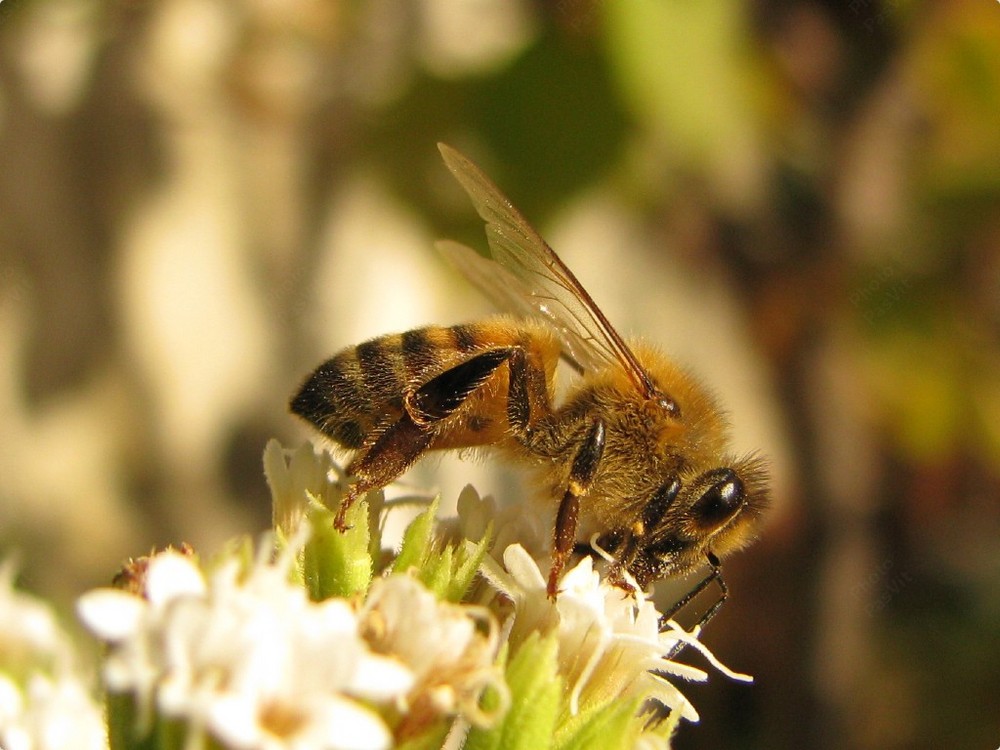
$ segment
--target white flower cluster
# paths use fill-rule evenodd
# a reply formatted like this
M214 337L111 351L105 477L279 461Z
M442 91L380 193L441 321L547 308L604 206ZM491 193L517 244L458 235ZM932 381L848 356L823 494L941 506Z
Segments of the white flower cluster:
M492 686L501 703L488 720L501 714L510 698L508 689L483 655L497 652L498 642L512 655L534 633L544 636L555 633L558 639L557 670L567 687L569 714L576 715L589 708L627 700L657 701L674 710L671 726L680 718L698 722L698 712L667 677L691 681L707 681L706 671L666 658L680 642L701 653L709 663L732 679L748 681L752 678L726 669L697 639L698 632L687 632L672 622L666 632L660 632L660 613L641 591L627 592L603 579L588 556L565 574L555 603L548 598L543 568L547 563L546 531L538 522L538 513L522 505L501 506L467 486L458 499L458 517L440 524L438 529L454 542L481 539L490 525L493 529L490 550L479 568L490 587L476 586L472 599L483 604L482 622L488 634L487 642L468 640L473 631L467 614L450 618L447 608L411 580L394 576L374 581L366 606L371 628L366 637L378 652L398 654L413 669L423 706L411 706L417 716L431 704L440 715L460 713L475 725L482 688ZM344 474L326 453L305 445L286 457L274 441L265 453L265 465L277 509L276 518L299 518L304 496L320 498L330 508L338 503ZM640 733L637 747L666 747L668 727L661 733ZM502 621L499 635L487 623ZM465 694L454 692L457 684L465 685Z
M184 721L193 737L210 736L226 748L380 750L417 731L439 717L463 713L472 723L487 723L491 718L477 710L482 690L492 685L501 696L505 687L494 664L497 650L496 626L487 613L476 608L443 603L412 578L399 574L376 582L365 602L333 598L313 603L302 585L289 580L296 557L307 535L303 532L272 562L267 560L268 544L262 544L260 557L247 572L236 559L228 559L209 576L204 575L191 556L169 551L152 556L144 570L140 596L116 589L98 589L82 596L77 607L84 624L111 648L105 662L104 679L110 693L133 695L140 713L140 732L147 730L153 714ZM390 714L403 717L392 727L385 720Z
M71 644L48 607L32 597L17 591L13 586L14 568L9 562L0 566L0 748L7 750L106 750L107 742L102 713L73 665Z
M149 560L142 597L112 589L99 589L84 595L77 604L81 618L94 634L112 647L105 663L105 681L111 693L132 693L146 722L154 711L166 717L183 719L195 734L205 731L228 748L388 748L392 742L389 727L363 701L379 704L403 698L414 684L414 674L398 660L373 653L360 636L357 613L344 599L310 602L303 587L288 582L295 551L289 547L274 564L260 558L244 577L237 560L228 560L206 578L189 556L167 551Z
M587 706L636 697L657 701L680 712L681 718L698 722L698 715L693 706L664 675L670 675L686 680L705 681L709 675L702 670L665 658L681 640L704 654L715 667L734 679L750 681L751 677L732 672L719 663L696 638L697 633L689 633L674 624L664 633L659 630L660 612L640 592L628 593L602 579L593 566L592 558L586 557L560 579L560 593L554 603L547 596L546 579L535 560L519 545L510 545L504 553L504 571L486 559L483 572L493 585L514 603L514 612L507 626L509 646L514 650L533 632L557 632L559 671L568 684L570 710L574 715Z
M515 649L533 632L559 632L559 671L570 687L570 710L574 715L583 707L638 695L678 711L678 717L694 722L700 720L696 709L666 676L688 681L707 681L706 671L665 658L681 642L699 652L714 668L734 680L752 682L752 677L729 670L698 639L698 631L687 632L671 620L667 630L660 632L661 614L642 591L628 592L602 578L591 557L584 557L576 566L566 572L560 582L560 592L555 603L548 598L544 570L549 561L544 531L537 522L538 514L524 503L501 506L489 497L481 498L472 486L466 487L458 499L458 517L450 523L452 536L479 539L492 522L495 537L481 570L493 589L501 593L513 608L502 630L510 648Z
M504 713L509 702L509 694L501 672L494 663L499 648L499 634L495 619L486 608L456 605L440 602L435 595L408 576L394 575L374 582L362 613L364 638L379 652L394 654L413 671L417 688L411 692L410 722L415 729L427 721L442 715L460 715L475 726L488 726ZM481 698L486 689L492 689L499 702L493 710L485 713L481 706Z
M717 669L736 679L750 679L726 670L691 634L674 625L660 633L660 614L640 591L626 592L603 579L588 556L564 574L555 602L547 596L543 534L524 509L500 509L469 487L461 494L458 519L443 525L433 523L433 504L412 525L395 556L382 549L381 524L388 506L378 494L369 497L367 521L360 502L354 531L342 536L331 531L332 513L342 496L344 475L328 456L307 446L287 453L273 440L265 452L265 471L274 496L276 531L282 550L275 556L273 538L261 543L256 561L231 552L206 574L189 550L162 552L127 569L129 590L99 588L77 602L81 620L108 648L103 675L110 696L129 700L137 720L129 719L137 745L163 721L181 728L187 747L214 746L252 750L381 750L414 742L429 747L448 732L447 747L460 747L466 735L477 746L495 746L501 736L561 736L566 748L587 747L586 731L605 731L601 722L618 715L613 747L655 750L669 747L670 733L680 718L697 721L699 714L669 679L706 680L706 672L665 658L682 642L701 652ZM668 722L647 724L640 710L654 700L673 710ZM485 580L471 585L477 568ZM0 713L5 703L0 681Z

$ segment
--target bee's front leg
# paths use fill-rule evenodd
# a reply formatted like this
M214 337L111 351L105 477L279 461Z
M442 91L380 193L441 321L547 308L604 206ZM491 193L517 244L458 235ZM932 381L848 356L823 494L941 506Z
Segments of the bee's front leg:
M348 465L347 471L354 479L343 500L335 518L335 527L342 531L347 528L346 514L357 498L371 490L386 486L400 476L430 447L442 422L461 408L472 394L511 356L512 348L499 348L483 352L435 376L422 385L403 396L403 415L380 431L374 442L359 453Z
M719 596L698 621L695 628L699 632L712 620L724 604L729 595L729 590L722 576L720 561L714 553L708 551L706 558L710 571L696 586L659 617L659 629L661 633L668 629L668 623L674 615L688 605L715 581L719 589ZM663 657L669 661L679 654L685 646L684 642L679 642Z
M568 486L558 509L554 528L552 562L547 587L547 595L553 600L558 592L558 579L575 546L580 499L588 493L601 460L605 444L605 430L603 421L599 420L594 421L588 433L576 452L568 480Z

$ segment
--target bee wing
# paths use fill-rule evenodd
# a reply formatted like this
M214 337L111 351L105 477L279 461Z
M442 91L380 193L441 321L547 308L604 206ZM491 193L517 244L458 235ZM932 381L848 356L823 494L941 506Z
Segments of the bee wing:
M575 329L565 324L561 318L552 312L551 305L538 296L517 277L498 263L459 243L448 240L436 242L436 249L498 308L521 316L543 318L558 336L562 348L561 355L577 372L582 373L600 363L611 364L615 361L594 347L590 341L582 339Z
M454 149L444 144L438 145L447 166L469 195L477 211L486 223L487 238L495 262L492 266L487 259L470 260L467 252L455 253L452 245L446 245L445 255L463 255L458 265L492 299L509 308L515 295L524 299L515 303L512 309L542 317L554 328L576 364L583 369L593 369L616 363L624 369L639 391L651 398L655 391L648 375L638 362L634 354L574 275L493 182L471 161ZM508 290L495 288L513 279L518 282ZM489 280L495 275L498 281Z

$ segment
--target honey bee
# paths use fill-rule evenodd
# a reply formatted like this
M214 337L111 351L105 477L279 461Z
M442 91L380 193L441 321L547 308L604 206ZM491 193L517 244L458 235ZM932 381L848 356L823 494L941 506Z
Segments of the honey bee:
M593 541L613 558L610 579L622 588L643 587L663 577L685 574L707 562L713 572L684 602L717 577L725 598L718 559L748 542L768 500L768 479L764 461L755 454L737 456L727 452L727 424L712 396L695 378L642 340L624 341L570 270L477 165L449 146L439 144L442 157L484 220L492 259L454 242L438 242L438 249L493 301L511 313L461 325L425 327L380 337L343 350L314 370L291 401L291 409L340 446L355 452L346 469L353 479L334 521L338 529L346 528L345 513L361 494L391 483L428 451L491 447L514 460L535 467L547 494L557 502L547 592L554 599L563 567L578 547L578 531L594 528ZM560 405L555 404L554 378L560 358L579 374Z

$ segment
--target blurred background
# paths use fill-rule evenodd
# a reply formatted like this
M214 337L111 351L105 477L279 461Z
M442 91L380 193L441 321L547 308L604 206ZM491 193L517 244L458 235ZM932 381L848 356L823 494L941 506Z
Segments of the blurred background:
M752 688L713 674L708 685L686 688L703 722L681 727L677 748L995 748L1000 741L1000 6L990 0L799 2L752 3L735 0L384 0L4 0L0 19L0 555L19 559L24 587L56 601L69 619L74 596L108 580L124 557L184 540L209 553L237 533L260 533L271 520L260 455L272 435L296 446L309 434L285 409L300 379L338 348L380 333L473 319L489 309L433 252L433 240L446 235L484 248L481 224L440 160L434 143L446 140L477 160L560 252L622 332L644 335L704 376L731 414L736 447L772 457L775 503L758 543L726 564L731 597L704 640L728 665L757 677ZM467 481L499 496L520 490L500 467L447 459L422 465L411 478L452 498Z

